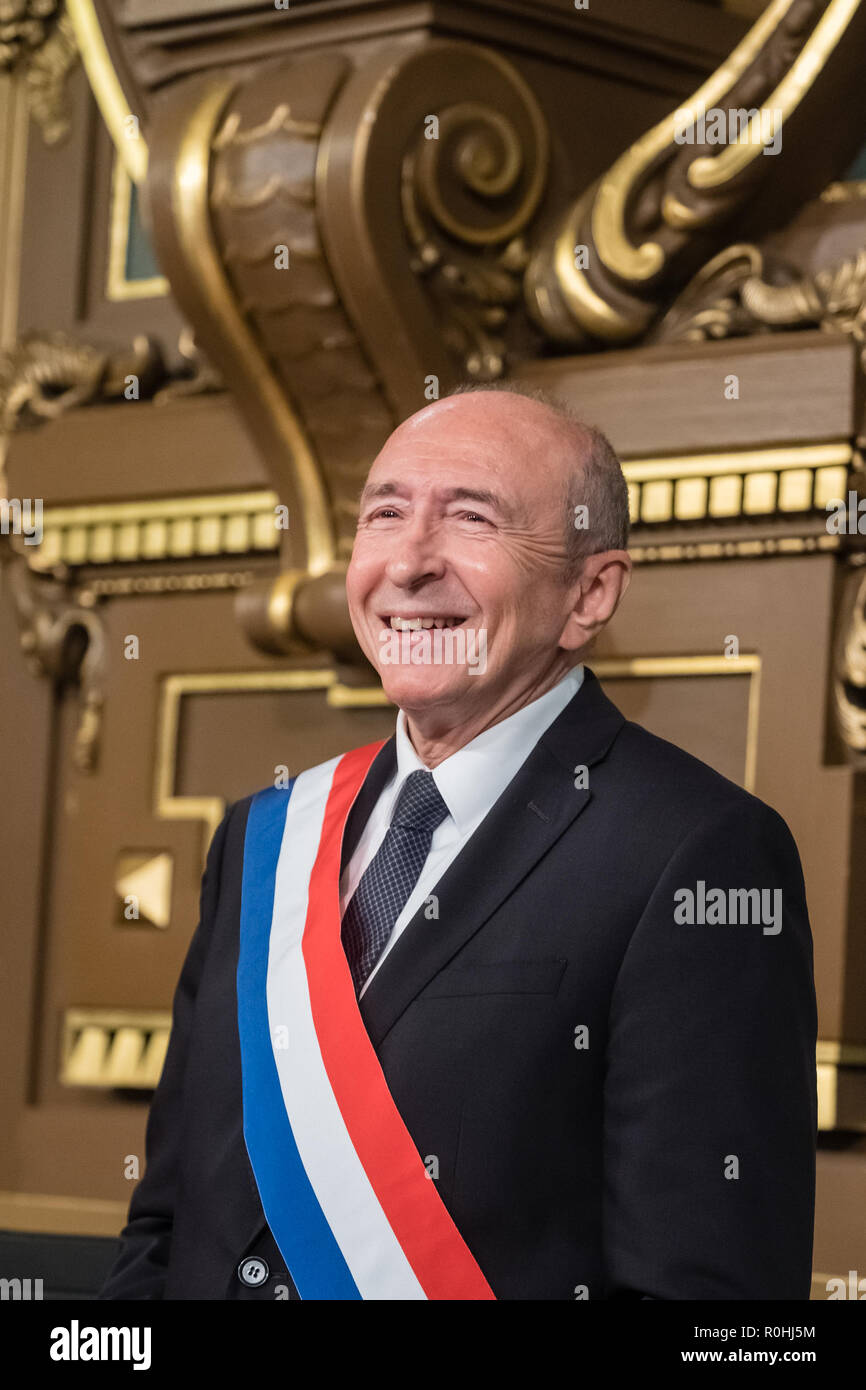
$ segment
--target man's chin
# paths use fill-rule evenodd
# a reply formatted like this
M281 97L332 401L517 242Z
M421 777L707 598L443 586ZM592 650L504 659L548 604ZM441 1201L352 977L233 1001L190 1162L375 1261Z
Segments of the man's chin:
M384 692L389 700L398 707L410 711L422 711L426 708L461 700L474 683L469 681L466 672L451 670L446 674L442 668L384 665L379 670Z

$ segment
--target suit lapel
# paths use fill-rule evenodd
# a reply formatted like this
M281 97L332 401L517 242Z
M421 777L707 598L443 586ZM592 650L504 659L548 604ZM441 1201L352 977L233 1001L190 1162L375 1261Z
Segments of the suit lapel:
M594 674L587 668L579 691L545 733L484 820L432 890L438 899L438 919L432 928L423 906L407 925L377 971L358 1006L372 1042L377 1048L413 999L482 926L584 809L591 797L590 789L575 789L575 767L582 765L589 767L605 756L625 720L604 694ZM380 792L397 761L392 740L379 752L352 812L354 845L379 792L367 794L374 772Z

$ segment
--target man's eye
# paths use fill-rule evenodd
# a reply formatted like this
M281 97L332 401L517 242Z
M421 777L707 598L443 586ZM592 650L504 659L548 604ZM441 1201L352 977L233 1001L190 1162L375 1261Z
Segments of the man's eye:
M396 516L397 512L391 508L381 508L370 514L369 520L374 520L386 515Z
M472 512L463 512L459 514L463 519L479 521L486 523L488 519L480 514Z

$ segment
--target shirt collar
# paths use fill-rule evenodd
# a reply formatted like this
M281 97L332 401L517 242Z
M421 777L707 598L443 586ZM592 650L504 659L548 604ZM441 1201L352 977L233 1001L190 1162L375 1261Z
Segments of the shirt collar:
M491 807L519 769L542 734L576 694L583 682L584 668L580 664L573 668L550 690L482 733L440 763L431 773L459 833L469 833ZM430 771L418 756L409 739L403 710L397 715L396 732L397 773L392 788L392 808L406 778L415 770Z

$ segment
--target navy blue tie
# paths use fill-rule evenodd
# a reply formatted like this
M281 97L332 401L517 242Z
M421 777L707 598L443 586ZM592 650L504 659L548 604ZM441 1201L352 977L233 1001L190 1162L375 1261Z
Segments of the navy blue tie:
M364 872L343 916L341 936L357 995L376 963L389 938L398 918L415 887L430 850L433 832L449 813L431 772L418 770L408 776L399 794L389 828L376 854Z

